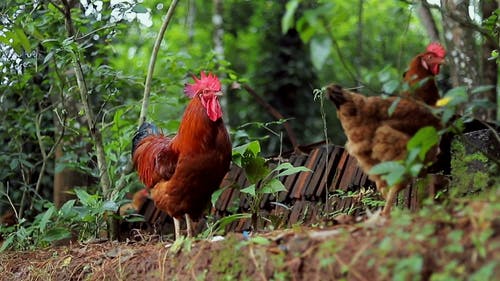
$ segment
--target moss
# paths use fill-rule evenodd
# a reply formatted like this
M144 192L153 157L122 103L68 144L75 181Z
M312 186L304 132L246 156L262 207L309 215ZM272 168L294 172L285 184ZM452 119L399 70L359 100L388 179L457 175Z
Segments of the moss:
M476 192L489 186L494 180L489 168L490 164L487 158L482 153L478 152L467 154L464 144L456 140L452 142L452 157L451 162L452 188L453 186L452 194L457 195L462 195Z
M272 279L277 281L282 280L290 280L291 276L290 272L288 271L288 267L286 263L286 256L284 252L278 252L280 253L270 255L269 258L275 270L274 270L273 274Z
M224 244L225 246L219 250L214 254L210 271L213 271L214 276L222 277L218 280L231 280L238 279L246 270L246 256L241 253L245 252L240 249L239 251L235 251L234 245L235 245L239 242L237 238L233 236L228 238L228 239Z

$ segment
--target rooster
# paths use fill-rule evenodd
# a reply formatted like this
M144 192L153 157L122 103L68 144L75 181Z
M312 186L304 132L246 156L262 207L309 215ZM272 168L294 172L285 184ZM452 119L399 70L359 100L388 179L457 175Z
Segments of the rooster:
M402 160L406 158L407 152L407 144L411 137L422 127L432 126L439 130L441 127L440 120L432 114L427 105L412 99L402 98L393 113L389 115L389 109L397 97L384 98L376 96L366 97L360 94L348 91L337 85L328 85L327 90L327 95L337 108L337 114L348 140L346 148L350 155L354 156L365 173L369 174L372 167L382 162ZM372 174L368 177L376 183L377 189L386 200L382 214L389 216L393 202L400 190L406 187L409 179L390 187L381 176ZM437 148L433 147L426 156L427 160L434 161L437 154Z
M439 94L434 77L440 73L440 66L444 61L446 55L446 51L443 46L438 43L430 43L427 47L425 52L418 55L411 60L408 70L404 73L403 78L406 83L410 86L410 90L404 92L403 95L408 96L412 96L417 99L421 100L430 106L434 106L440 97Z
M172 138L162 135L154 125L147 123L142 124L138 130L133 140L132 154L134 166L137 171L139 178L151 192L151 196L157 207L172 217L174 221L175 235L176 240L180 237L180 219L185 216L187 228L187 236L192 237L193 233L192 220L200 217L206 206L212 193L218 188L230 165L232 148L228 133L223 123L221 106L218 99L222 94L220 81L215 75L202 72L200 78L194 77L194 83L185 85L184 92L191 100L186 108L176 136Z

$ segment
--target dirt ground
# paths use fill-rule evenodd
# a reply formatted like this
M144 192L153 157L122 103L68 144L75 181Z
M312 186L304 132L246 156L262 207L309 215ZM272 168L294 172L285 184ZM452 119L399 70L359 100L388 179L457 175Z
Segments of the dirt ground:
M0 255L0 280L495 280L500 274L500 209L498 201L476 201L468 202L466 207L448 210L435 206L416 213L396 210L390 219L374 216L367 218L340 217L333 226L300 227L246 235L231 232L224 237L216 237L210 240L185 239L173 244L168 241L160 241L158 237L144 235L139 241L78 243L73 245L54 247L27 252L7 252Z

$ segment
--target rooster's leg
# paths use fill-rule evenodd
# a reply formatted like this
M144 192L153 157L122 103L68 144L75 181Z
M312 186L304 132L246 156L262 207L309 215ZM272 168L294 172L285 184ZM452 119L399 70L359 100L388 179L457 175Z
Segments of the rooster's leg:
M193 230L191 216L190 218L189 214L185 214L186 223L187 229L187 237L193 237Z
M181 237L180 228L180 220L174 217L173 219L174 223L175 234L175 238L176 240L180 238Z

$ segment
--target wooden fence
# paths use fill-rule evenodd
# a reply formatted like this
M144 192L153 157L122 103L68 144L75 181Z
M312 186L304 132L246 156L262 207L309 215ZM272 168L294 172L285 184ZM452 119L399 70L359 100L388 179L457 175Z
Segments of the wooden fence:
M374 185L358 166L355 158L348 155L343 147L331 145L322 145L312 149L306 154L297 155L292 153L287 160L294 166L305 166L314 172L302 172L280 178L287 190L274 195L265 195L260 204L261 215L266 218L260 226L265 228L272 224L274 228L289 226L299 223L310 223L315 221L320 214L334 214L342 212L351 212L355 214L364 211L358 199L348 196L331 196L333 195L358 190L362 187L373 190ZM249 185L244 170L233 165L220 186L226 188L210 212L213 217L219 218L233 214L249 212L249 203L247 194L241 193L241 189ZM169 216L157 209L152 201L148 200L141 210L147 223L147 229L162 233L172 231L172 221ZM398 203L410 208L415 208L417 204L416 191L410 186L401 193ZM238 232L251 228L251 219L241 219L230 224L225 230Z

